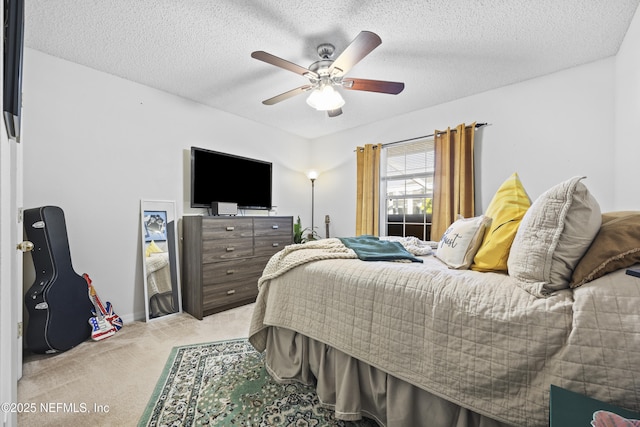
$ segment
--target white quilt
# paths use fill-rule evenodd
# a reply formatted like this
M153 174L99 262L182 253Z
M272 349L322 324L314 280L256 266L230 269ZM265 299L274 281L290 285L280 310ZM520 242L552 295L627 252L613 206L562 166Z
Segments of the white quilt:
M147 279L147 283L148 299L157 294L172 293L172 286L168 252L163 253L154 253L147 257L145 264Z
M549 384L555 384L636 411L640 410L640 279L616 272L573 291L564 290L546 298L536 298L516 285L515 280L504 274L451 270L434 257L426 256L423 263L369 262L359 260L336 248L320 256L317 247L306 263L303 252L295 250L295 260L276 254L265 270L250 328L250 342L260 351L264 350L266 326L278 326L291 329L323 342L430 392L495 419L518 426L548 426Z

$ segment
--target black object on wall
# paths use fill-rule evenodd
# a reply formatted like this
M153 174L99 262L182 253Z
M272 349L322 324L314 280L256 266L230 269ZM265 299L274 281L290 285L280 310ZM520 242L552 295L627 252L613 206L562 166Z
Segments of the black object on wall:
M20 136L22 81L23 48L24 30L24 0L4 0L4 50L3 48L4 60L3 97L3 114L9 138L14 139L19 142Z
M213 202L235 203L238 209L257 209L268 210L272 208L272 163L265 161L243 157L191 146L191 208L210 208Z

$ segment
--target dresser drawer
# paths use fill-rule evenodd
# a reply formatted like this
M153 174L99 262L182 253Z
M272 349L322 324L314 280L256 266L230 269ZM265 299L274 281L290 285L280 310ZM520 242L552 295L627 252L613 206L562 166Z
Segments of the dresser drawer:
M254 254L256 256L268 256L272 255L281 250L286 246L292 243L292 238L288 236L263 236L265 237L256 238L254 244L255 245Z
M216 262L230 259L246 257L253 255L253 238L249 237L241 237L222 240L209 240L201 242L203 246L202 253L202 262L205 263Z
M203 241L222 239L232 239L246 237L253 237L253 222L251 218L240 218L234 217L232 218L207 218L203 219L202 228L202 237Z
M203 275L202 280L203 286L222 284L247 280L251 278L257 287L257 281L263 270L266 263L262 258L256 258L252 257L241 259L207 264L203 265Z
M256 237L265 236L282 235L289 236L293 235L292 221L291 218L267 217L262 218L254 218L254 234Z
M248 280L241 282L236 282L223 285L209 285L203 287L203 310L205 314L223 306L233 305L235 302L255 299L258 293L257 283Z

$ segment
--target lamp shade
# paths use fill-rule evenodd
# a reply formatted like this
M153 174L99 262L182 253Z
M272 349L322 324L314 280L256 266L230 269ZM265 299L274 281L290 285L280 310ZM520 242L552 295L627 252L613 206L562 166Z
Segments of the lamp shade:
M334 89L331 85L325 85L312 91L307 100L308 105L320 111L324 111L337 109L343 106L345 102L339 92Z

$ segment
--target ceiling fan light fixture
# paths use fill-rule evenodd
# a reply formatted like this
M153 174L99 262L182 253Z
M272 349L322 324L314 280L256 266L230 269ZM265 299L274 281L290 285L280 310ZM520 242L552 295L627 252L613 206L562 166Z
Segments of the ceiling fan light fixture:
M342 108L345 102L337 88L353 91L364 91L398 95L404 88L405 83L355 78L345 76L354 66L381 44L381 38L371 31L361 31L356 37L342 52L334 61L333 56L336 47L328 43L319 44L317 51L320 59L314 62L307 68L301 66L263 51L253 51L251 57L300 75L308 79L309 83L262 101L266 105L272 105L291 98L302 93L309 92L307 103L316 110L325 111L329 117L337 117L343 113Z
M334 110L340 108L345 104L344 100L338 91L337 91L330 85L323 85L323 86L313 90L307 100L307 104L319 111L323 111Z

